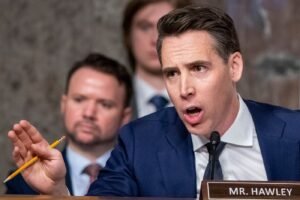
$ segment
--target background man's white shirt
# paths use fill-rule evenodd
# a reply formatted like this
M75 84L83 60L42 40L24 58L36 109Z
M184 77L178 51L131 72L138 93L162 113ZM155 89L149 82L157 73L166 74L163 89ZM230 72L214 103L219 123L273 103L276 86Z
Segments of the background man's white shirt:
M158 91L150 85L143 80L136 76L134 78L134 82L135 100L137 105L137 111L138 117L141 117L147 115L156 111L156 109L149 101L152 97L158 94L162 95L164 97L169 100L169 97L167 92L166 89L162 90L163 91ZM173 105L170 103L167 106Z
M87 192L90 185L90 177L86 174L82 173L82 172L85 168L87 166L92 162L76 152L68 146L67 145L66 153L67 159L69 166L70 170L69 172L71 180L73 192L74 196L84 196ZM100 166L104 167L107 161L110 156L112 150L110 150L107 152L96 160L96 161Z

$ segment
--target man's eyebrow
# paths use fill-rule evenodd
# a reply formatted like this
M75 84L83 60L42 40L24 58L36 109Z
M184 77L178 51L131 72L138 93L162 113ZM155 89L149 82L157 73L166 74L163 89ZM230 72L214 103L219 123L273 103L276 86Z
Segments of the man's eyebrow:
M136 21L137 26L138 25L149 24L154 24L152 22L147 19L140 19Z
M196 60L188 63L182 64L185 66L190 67L196 65L201 65L210 66L211 64L211 62L202 60ZM175 66L167 66L162 68L162 72L167 72L177 70L177 67Z
M177 67L167 66L168 67L163 67L162 70L163 74L164 73L172 71L177 70Z
M198 60L185 64L187 66L201 65L210 66L211 64L211 62L202 60Z

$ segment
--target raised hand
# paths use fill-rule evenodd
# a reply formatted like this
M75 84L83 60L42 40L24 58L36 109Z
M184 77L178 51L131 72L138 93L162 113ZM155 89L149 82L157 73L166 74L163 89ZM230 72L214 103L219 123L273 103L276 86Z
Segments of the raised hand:
M22 120L13 126L12 130L8 132L8 138L12 141L13 145L13 158L18 167L22 166L26 162L35 156L39 156L39 160L31 166L26 169L21 173L24 179L33 189L42 194L57 195L67 195L68 191L65 185L65 178L66 170L64 162L61 153L55 149L51 149L48 143L42 136L37 129L26 120Z

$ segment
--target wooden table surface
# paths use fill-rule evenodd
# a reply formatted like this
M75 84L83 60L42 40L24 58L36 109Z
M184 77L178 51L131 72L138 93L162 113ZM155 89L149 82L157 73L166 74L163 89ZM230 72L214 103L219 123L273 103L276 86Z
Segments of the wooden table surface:
M77 196L72 196L68 197L64 196L55 196L35 195L0 195L0 200L8 199L9 200L51 200L53 199L58 200L62 199L60 200L127 200L131 199L136 200L196 200L192 198L161 198L137 197L99 197L85 196L81 197Z

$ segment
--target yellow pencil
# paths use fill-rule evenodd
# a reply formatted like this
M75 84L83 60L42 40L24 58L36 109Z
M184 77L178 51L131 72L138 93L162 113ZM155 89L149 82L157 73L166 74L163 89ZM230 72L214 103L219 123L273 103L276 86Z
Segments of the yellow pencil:
M38 157L36 156L32 158L32 159L25 163L19 168L5 179L4 182L5 183L10 180L14 178L14 177L20 173L28 167L35 163L38 159ZM50 145L51 148L54 148L65 139L65 136L62 137L58 140L57 140Z

